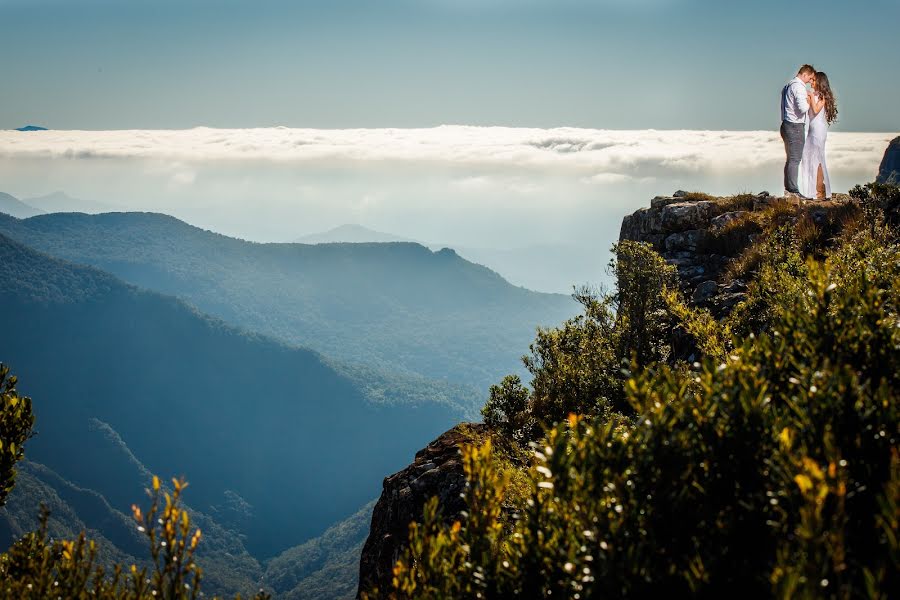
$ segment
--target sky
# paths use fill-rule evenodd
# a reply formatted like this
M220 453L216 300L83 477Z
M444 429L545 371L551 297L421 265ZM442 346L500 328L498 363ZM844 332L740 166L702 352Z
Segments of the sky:
M900 97L900 78L882 71L900 52L896 23L900 22L900 3L895 0L823 1L786 11L779 1L663 0L0 0L0 79L3 83L0 129L33 123L56 129L130 129L210 127L231 128L278 126L321 128L429 127L447 124L552 128L763 130L777 128L779 89L801 63L811 62L829 74L842 108L836 131L889 131L897 129L896 98Z
M437 245L447 245L534 290L564 292L579 284L610 284L605 268L623 216L678 188L723 195L764 190L780 194L783 147L778 135L780 89L802 63L811 62L829 74L841 113L829 136L827 151L833 189L840 192L873 179L888 141L900 133L900 78L883 69L900 53L898 0L823 1L790 9L773 0L321 0L0 0L0 189L27 201L59 190L85 202L72 206L165 212L200 227L258 242L287 241L350 223ZM28 123L48 127L52 131L28 133L8 131Z

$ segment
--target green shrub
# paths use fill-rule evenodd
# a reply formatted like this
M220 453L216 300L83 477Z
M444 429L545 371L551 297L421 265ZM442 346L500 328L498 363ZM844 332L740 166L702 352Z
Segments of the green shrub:
M515 375L509 375L498 385L491 386L489 398L481 412L485 423L493 430L498 432L517 442L526 441L536 434L538 430L537 424L531 412L531 393L522 383L520 378Z
M616 317L616 327L621 356L634 359L639 367L667 358L670 349L668 336L671 325L662 293L666 289L675 288L678 283L676 268L665 261L649 244L630 241L622 241L612 247L617 259L611 266L616 276L617 290L615 295Z
M75 540L52 540L48 538L47 525L49 513L43 510L40 530L25 535L0 557L0 599L60 599L143 600L192 600L201 596L202 571L193 558L201 538L201 531L192 527L188 511L182 506L181 495L187 484L182 480L173 479L171 492L163 489L158 478L152 480L151 503L146 513L135 505L132 509L136 527L147 539L149 550L149 567L134 565L127 567L115 565L109 570L98 562L98 546L83 533ZM255 598L262 600L270 597L261 591Z
M565 419L569 413L590 414L630 413L630 408L625 400L623 384L630 368L641 367L666 358L671 354L671 331L673 320L663 293L676 285L676 271L648 244L624 240L612 247L616 257L610 266L617 276L617 288L615 294L599 294L585 288L575 291L574 298L583 306L583 313L554 328L540 328L523 361L532 378L530 392L515 375L491 388L490 396L482 411L486 423L518 442L533 440L541 434L540 425L550 425Z
M14 487L16 474L15 465L24 456L24 443L32 434L32 429L34 422L31 399L27 397L20 397L16 390L17 377L9 375L9 368L0 362L0 506L4 505L9 493Z
M638 418L571 416L551 429L535 448L528 499L509 532L496 519L506 484L477 450L466 451L471 517L448 528L432 515L425 528L411 527L411 550L398 564L392 598L507 598L526 597L568 598L722 596L798 598L884 598L899 588L900 424L900 251L895 239L862 233L830 254L824 263L801 260L792 231L784 228L768 243L776 258L766 266L770 292L758 291L758 316L751 320L761 332L746 335L722 360L708 357L692 371L655 364L625 381L626 398Z

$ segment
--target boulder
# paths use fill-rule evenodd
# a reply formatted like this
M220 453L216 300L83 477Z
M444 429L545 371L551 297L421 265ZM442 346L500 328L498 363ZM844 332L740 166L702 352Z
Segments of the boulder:
M710 224L713 228L721 228L730 223L741 218L744 215L748 214L749 211L730 211L732 212L727 212L711 219Z
M659 227L665 232L673 232L691 229L699 229L707 227L715 209L716 202L701 200L703 201L674 203L663 207L659 214L660 218Z
M892 140L886 150L877 175L876 181L880 183L892 183L900 186L900 135Z
M710 300L718 291L718 284L712 280L706 280L696 287L692 296L692 301L696 304L702 304Z
M671 234L665 238L665 248L668 252L689 251L695 251L702 242L706 236L706 232L702 230L693 229Z

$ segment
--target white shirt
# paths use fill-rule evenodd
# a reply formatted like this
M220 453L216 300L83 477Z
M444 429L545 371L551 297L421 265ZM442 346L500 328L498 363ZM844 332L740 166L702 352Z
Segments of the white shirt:
M782 121L794 123L805 123L809 109L808 92L805 84L801 81L799 77L795 77L783 88L782 95L781 111Z

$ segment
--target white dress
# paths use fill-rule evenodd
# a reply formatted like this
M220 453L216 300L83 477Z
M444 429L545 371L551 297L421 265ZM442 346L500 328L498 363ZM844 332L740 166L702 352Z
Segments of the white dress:
M803 152L798 183L801 194L810 198L816 198L817 171L820 165L822 169L826 198L831 198L832 194L826 162L825 147L829 126L826 120L826 111L824 106L815 116L811 107L809 111L809 119L808 132Z

